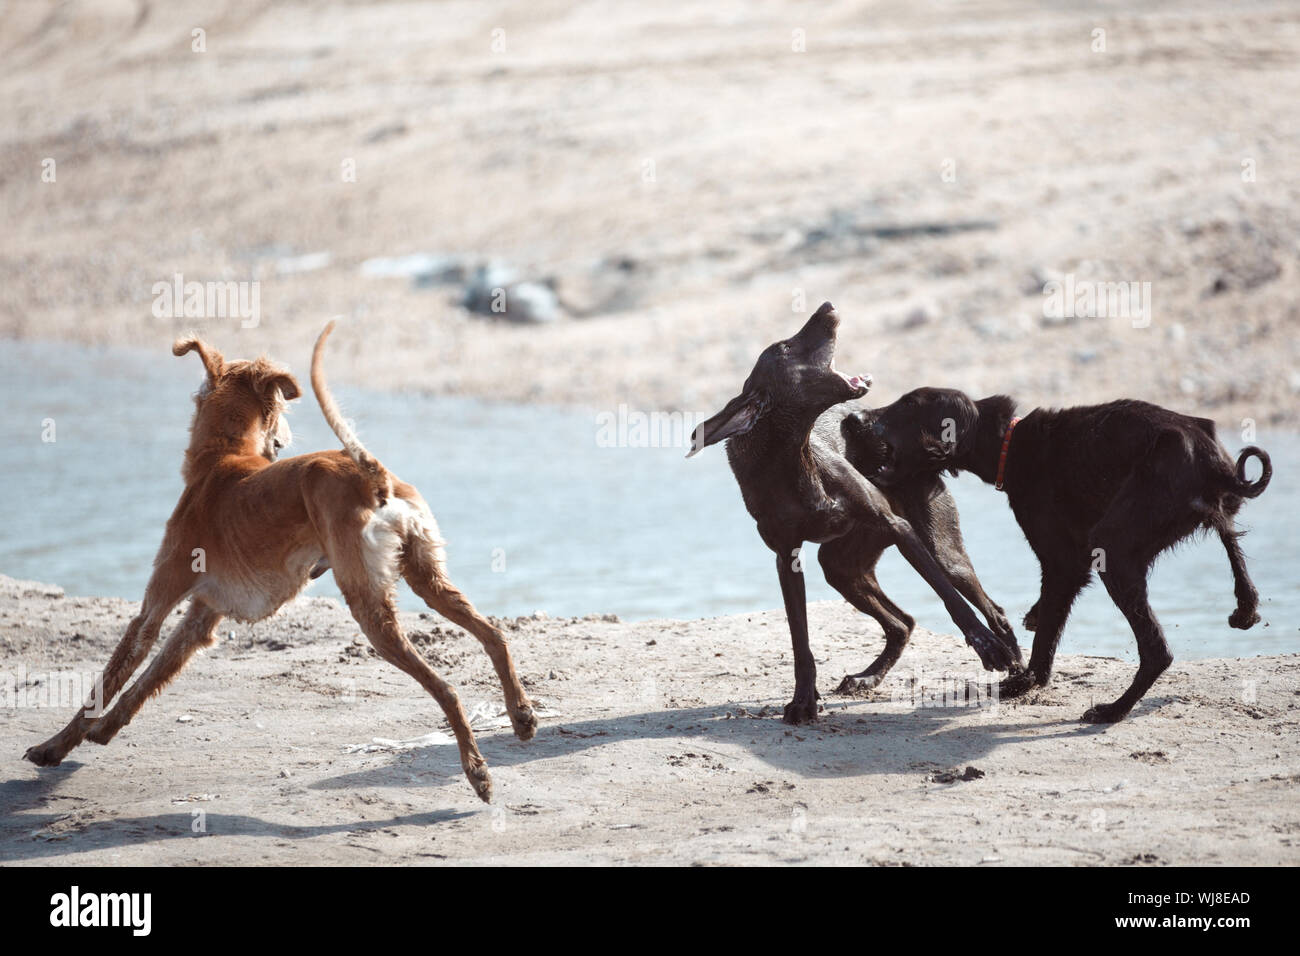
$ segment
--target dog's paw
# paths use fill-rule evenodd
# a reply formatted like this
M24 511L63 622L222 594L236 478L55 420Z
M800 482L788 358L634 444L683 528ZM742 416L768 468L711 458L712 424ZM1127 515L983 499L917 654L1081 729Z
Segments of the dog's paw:
M855 697L868 697L871 693L883 680L883 674L876 674L872 675L846 675L837 687L834 694Z
M1025 666L1021 648L1012 629L1008 625L1006 631L995 630L1007 651L1009 656L1009 662L1005 668L1011 675L1025 670Z
M1025 615L1023 619L1023 626L1027 631L1036 632L1038 625L1038 606L1036 603Z
M989 618L989 627L1009 651L1012 657L1010 668L1013 672L1023 669L1023 659L1013 626L1004 614L999 610Z
M1251 628L1254 624L1259 622L1261 618L1254 608L1245 608L1239 607L1228 617L1228 622L1232 628L1245 630Z
M539 722L531 705L525 705L517 711L510 711L510 719L517 738L522 741L527 741L533 738L539 726Z
M991 630L999 637L1006 641L1015 642L1014 628L1002 609L995 606L992 613L988 617L988 623Z
M818 712L818 706L816 697L805 699L796 698L786 705L783 712L783 719L785 723L796 725L814 722Z
M484 759L480 756L467 762L464 767L467 778L481 800L486 803L490 803L492 795L492 780Z
M1012 644L1015 651L985 627L967 634L966 641L975 651L985 669L991 671L1003 671L1011 669L1013 665L1019 662L1020 655L1018 645Z
M1115 723L1123 719L1129 711L1129 708L1122 707L1115 703L1108 703L1094 706L1084 713L1080 719L1083 723Z
M1039 686L1040 682L1028 669L1022 669L1001 682L998 688L999 699L1013 699L1022 695Z
M66 754L65 750L51 741L28 748L24 755L25 759L38 766L45 767L51 767L59 765Z

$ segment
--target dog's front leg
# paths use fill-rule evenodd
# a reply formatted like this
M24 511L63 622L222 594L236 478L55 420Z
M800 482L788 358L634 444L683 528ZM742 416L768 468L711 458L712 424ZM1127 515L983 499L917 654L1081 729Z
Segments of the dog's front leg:
M838 469L839 487L851 504L856 517L865 524L884 533L908 562L922 577L942 600L950 616L979 657L984 668L991 671L1009 670L1019 664L1020 652L1013 640L1010 648L981 622L951 582L925 543L907 519L895 513L884 493L848 466Z
M148 699L157 695L180 671L196 652L215 643L215 631L222 617L221 613L210 608L198 598L191 602L185 617L142 675L118 699L116 704L98 720L92 724L86 736L93 743L105 745L130 721Z
M788 623L791 631L795 671L795 688L793 700L785 706L783 718L787 723L798 724L814 721L817 713L816 667L809 644L805 584L800 561L800 548L795 546L778 550L776 561Z
M1020 651L1014 640L1004 642L979 620L972 609L955 587L925 542L906 518L894 512L884 494L864 479L856 479L849 483L848 491L860 510L859 518L884 531L903 556L939 596L953 621L961 631L967 644L974 649L985 669L992 671L1019 669Z
M169 590L152 583L146 593L141 613L132 620L104 670L91 697L63 730L48 740L27 750L24 758L40 766L57 766L70 751L81 743L103 715L105 709L148 655L168 614L179 600L182 592L178 586ZM163 572L155 571L155 581Z
M894 532L894 543L907 561L926 581L941 599L952 619L962 632L967 643L975 650L985 669L992 671L1018 669L1020 662L1018 645L1013 651L978 619L971 608L954 587L910 525L902 519L895 519L891 527Z

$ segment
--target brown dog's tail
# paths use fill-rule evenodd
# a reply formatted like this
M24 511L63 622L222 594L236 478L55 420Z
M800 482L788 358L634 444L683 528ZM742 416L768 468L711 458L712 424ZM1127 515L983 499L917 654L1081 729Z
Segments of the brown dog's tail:
M387 471L362 444L346 421L327 387L323 370L323 354L325 344L337 321L331 319L318 338L313 351L310 376L312 387L327 423L342 443L347 453L373 483L376 496L381 506L391 495L391 480Z
M1268 485L1272 475L1271 461L1267 453L1262 449L1255 446L1247 446L1241 452L1236 462L1237 493L1248 498L1254 498L1261 494ZM1251 482L1246 479L1246 463L1252 457L1257 458L1262 466L1262 473L1256 481Z

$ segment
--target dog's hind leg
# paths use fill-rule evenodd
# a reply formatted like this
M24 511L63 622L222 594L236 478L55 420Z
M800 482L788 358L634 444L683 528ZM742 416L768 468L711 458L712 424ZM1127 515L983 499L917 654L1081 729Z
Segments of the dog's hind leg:
M322 531L322 542L337 583L354 617L380 657L417 680L439 704L457 741L463 770L479 798L490 803L492 786L490 775L456 691L434 671L404 635L396 614L393 584L401 565L405 543L403 529L411 514L404 510L412 503L397 500L379 509L341 507L336 490L326 482L308 492L308 509L313 521Z
M467 597L447 580L440 547L420 535L410 535L403 551L402 572L411 589L433 609L455 624L470 632L482 645L492 662L502 686L507 710L516 736L522 740L530 740L536 732L539 720L516 672L507 642L501 632L477 611Z
M900 658L909 641L914 625L914 619L896 606L881 590L874 573L867 573L850 584L836 588L854 607L874 618L881 626L884 633L885 647L873 662L859 673L845 676L835 692L846 694L859 694L877 687Z
M456 691L436 673L412 645L403 632L397 618L391 592L379 593L365 585L357 586L340 579L339 583L352 613L380 657L417 680L436 700L447 718L457 742L463 769L478 796L485 802L490 802L492 786L490 775Z
M1227 553L1234 579L1234 592L1238 606L1229 618L1230 626L1240 629L1248 629L1260 620L1258 612L1258 592L1248 574L1244 557L1239 544L1240 533L1235 530L1231 518L1216 522L1216 529Z
M309 516L320 532L323 549L351 612L380 657L417 680L439 704L457 741L462 767L477 795L487 803L491 798L491 778L455 689L441 678L414 648L401 629L394 603L394 586L409 533L412 503L396 496L377 510L359 498L348 501L326 471L310 483L306 494Z
M1161 627L1147 600L1147 577L1150 561L1138 553L1114 554L1107 552L1107 569L1101 576L1108 592L1131 626L1137 640L1139 653L1139 668L1129 688L1115 701L1093 706L1081 717L1085 723L1110 723L1120 721L1143 696L1150 687L1172 662L1173 656Z
M155 569L145 593L140 613L131 621L108 662L92 695L64 729L46 741L27 750L24 757L39 766L56 766L74 748L82 742L96 721L149 654L167 617L184 596L192 583L192 576L165 563Z
M196 599L191 604L184 618L142 675L125 691L111 710L91 726L86 738L97 744L107 744L134 716L146 701L159 693L174 678L197 651L215 643L214 632L223 615Z
M1159 440L1151 452L1122 483L1105 515L1092 530L1088 547L1105 562L1098 572L1112 599L1131 626L1138 645L1139 668L1130 687L1115 701L1090 708L1082 717L1085 722L1109 723L1121 720L1172 662L1173 656L1162 629L1148 602L1147 576L1156 556L1197 529L1203 517L1188 505L1196 490L1190 486L1187 450L1178 435Z
M882 549L879 543L871 543L856 535L823 544L819 550L818 558L827 581L853 606L878 622L884 632L885 647L875 660L859 673L845 675L835 693L856 695L875 689L901 657L915 624L914 619L899 608L883 593L873 571Z

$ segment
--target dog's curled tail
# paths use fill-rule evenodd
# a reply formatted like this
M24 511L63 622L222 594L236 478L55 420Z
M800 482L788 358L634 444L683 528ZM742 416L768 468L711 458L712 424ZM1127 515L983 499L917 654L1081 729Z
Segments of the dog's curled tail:
M1252 498L1256 497L1262 493L1268 485L1272 475L1271 461L1267 453L1262 449L1255 446L1247 446L1241 451L1236 464L1236 476L1238 484L1237 492L1245 497ZM1252 457L1257 458L1262 466L1262 472L1259 478L1253 482L1248 481L1246 477L1246 463Z
M332 319L327 324L318 338L313 351L310 377L313 390L327 423L342 443L347 453L373 482L376 496L381 506L391 495L391 479L386 469L361 443L352 429L344 419L338 406L328 389L323 370L323 356L325 344L337 321Z

